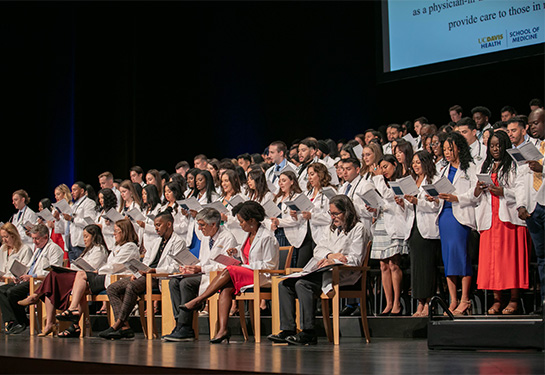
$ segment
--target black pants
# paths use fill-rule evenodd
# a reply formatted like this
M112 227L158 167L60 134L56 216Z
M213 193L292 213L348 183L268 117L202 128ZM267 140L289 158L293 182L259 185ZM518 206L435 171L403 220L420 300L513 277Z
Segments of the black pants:
M179 306L190 301L198 296L199 289L201 280L201 276L192 276L194 277L173 278L169 281L169 286L174 316L178 326L192 327L193 319L193 312L186 312L180 309Z
M29 323L24 306L20 306L17 302L27 297L29 292L29 282L21 282L23 283L16 284L12 283L0 286L0 306L4 322L13 322L16 324L21 324L28 325Z
M315 326L315 316L316 298L321 294L322 280L322 273L316 273L305 276L301 278L287 279L283 281L279 284L280 320L280 326L281 330L296 331L295 312L295 299L299 298L300 309L301 329L306 330L313 330Z

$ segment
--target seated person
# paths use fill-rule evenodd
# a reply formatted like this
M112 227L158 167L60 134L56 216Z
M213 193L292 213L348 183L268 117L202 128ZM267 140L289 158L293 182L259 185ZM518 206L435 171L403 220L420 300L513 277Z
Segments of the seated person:
M279 246L274 234L265 228L262 223L266 216L263 208L259 203L252 201L247 201L234 207L232 212L239 220L241 228L248 234L241 248L241 252L243 262L242 266L228 266L214 279L203 293L180 307L183 310L188 312L199 309L207 299L220 290L218 306L218 317L219 327L215 338L209 341L213 343L220 343L225 340L229 342L230 334L227 328L229 313L234 295L239 294L241 288L253 285L253 270L277 269L279 260ZM262 275L261 285L268 284L270 280L268 275ZM231 257L239 253L235 247L226 251Z
M193 299L199 295L199 291L204 292L209 284L209 273L212 271L218 271L226 268L221 264L213 260L220 254L227 255L227 250L236 247L237 243L236 239L232 233L220 225L221 221L221 215L215 208L203 208L195 217L198 228L202 233L204 237L200 244L199 259L200 261L198 265L180 267L181 274L196 274L203 273L203 275L177 278L172 278L169 283L170 290L174 314L177 324L172 333L163 337L167 341L190 341L194 340L195 334L192 327L193 321L193 313L182 310L178 307Z
M331 272L321 272L313 273L297 278L286 279L279 284L280 322L282 331L278 334L267 336L270 341L301 345L312 345L317 343L314 319L316 297L320 296L321 292L328 293L331 289ZM359 220L358 215L350 198L344 195L337 195L330 200L329 213L332 219L330 229L327 233L319 242L314 250L314 258L319 259L317 267L322 267L340 262L350 266L361 266L364 260L366 246L370 238L370 233ZM340 285L354 285L360 278L360 272L342 271L340 275ZM295 309L295 298L299 298L302 331L296 334Z
M8 222L0 227L0 236L2 244L0 248L0 271L4 273L3 279L8 279L14 277L10 270L15 260L16 260L26 266L28 266L33 254L32 250L28 245L24 244L17 229L13 224Z
M66 310L70 303L70 297L72 289L77 272L59 272L51 270L35 293L30 295L25 299L18 302L19 305L24 306L36 303L41 299L45 303L46 311L46 323L42 333L37 336L42 337L54 333L55 327L55 309ZM83 237L85 248L80 258L87 262L93 269L98 269L105 264L108 257L109 251L106 246L100 227L97 225L93 224L85 227L83 231ZM63 332L58 337L65 337L70 332ZM70 268L77 269L73 263Z
M62 266L64 251L49 238L49 230L45 224L37 224L30 232L32 240L35 245L35 250L29 263L30 267L27 273L19 277L19 283L13 283L4 285L0 287L0 306L4 320L10 328L6 333L11 334L19 334L23 332L28 325L28 319L26 315L25 307L16 303L28 296L31 277L46 276L48 272L43 269L51 265Z
M140 277L133 276L124 278L112 284L107 288L107 292L114 314L116 321L111 327L99 333L99 336L106 339L117 339L134 337L134 333L128 323L128 318L130 314L137 302L138 296L144 294L146 290L146 280L145 273L140 271L141 275ZM172 273L176 271L176 263L171 257L186 248L185 241L174 232L174 218L168 209L155 216L154 223L157 233L160 237L154 244L151 249L147 251L142 262L150 268L149 273ZM154 278L152 288L158 289L158 279Z

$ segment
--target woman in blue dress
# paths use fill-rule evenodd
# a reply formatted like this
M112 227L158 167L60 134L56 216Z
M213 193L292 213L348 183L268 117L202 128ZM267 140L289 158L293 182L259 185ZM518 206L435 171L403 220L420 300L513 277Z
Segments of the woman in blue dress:
M469 147L466 140L461 134L453 132L449 134L442 146L445 159L450 163L442 172L454 186L456 190L451 194L439 194L440 211L438 220L441 242L442 255L450 298L450 304L449 309L456 315L468 314L471 310L471 303L469 296L472 272L470 258L468 252L468 242L471 230L476 228L474 206L475 201L470 194L476 183L476 167L471 156ZM457 292L457 286L458 278L461 278L462 290L461 299L458 303Z

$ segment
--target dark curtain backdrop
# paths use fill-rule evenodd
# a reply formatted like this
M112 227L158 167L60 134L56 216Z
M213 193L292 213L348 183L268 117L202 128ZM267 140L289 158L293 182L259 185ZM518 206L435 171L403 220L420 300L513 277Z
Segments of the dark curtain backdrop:
M37 202L44 197L52 198L55 185L82 180L98 188L97 175L108 169L118 178L127 178L131 165L173 171L175 163L184 159L191 163L194 155L203 153L210 157L233 157L243 152L260 152L273 140L280 139L289 144L292 140L310 135L320 138L351 138L367 128L424 116L439 125L448 122L448 106L459 103L467 110L476 105L487 105L494 113L493 121L498 120L500 107L509 103L526 114L530 98L543 96L543 56L497 63L378 85L376 75L376 40L379 28L375 18L375 2L239 2L43 3L0 3L0 57L2 104L3 184L0 202L0 220L6 221L12 213L11 192L22 187L32 195L31 208L37 209Z

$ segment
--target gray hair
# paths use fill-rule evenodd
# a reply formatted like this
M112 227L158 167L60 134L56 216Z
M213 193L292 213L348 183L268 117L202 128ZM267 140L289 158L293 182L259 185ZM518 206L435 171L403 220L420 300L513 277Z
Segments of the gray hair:
M215 209L211 207L206 207L199 211L195 218L196 221L201 220L202 220L207 224L216 224L218 228L219 228L221 221L221 214Z
M38 224L34 226L30 231L31 235L33 233L37 234L41 237L48 237L49 235L49 230L46 225L42 224Z

